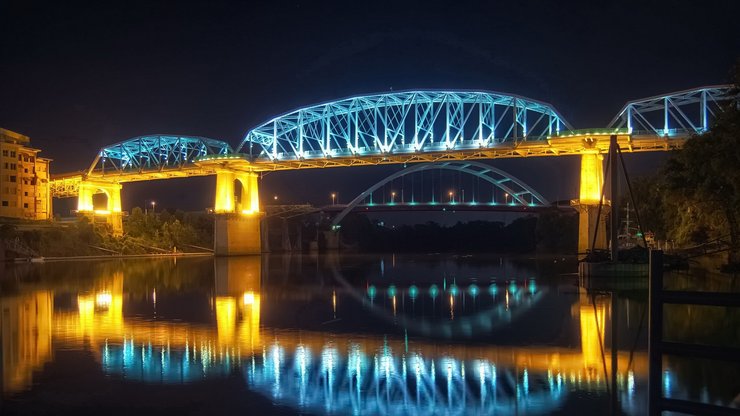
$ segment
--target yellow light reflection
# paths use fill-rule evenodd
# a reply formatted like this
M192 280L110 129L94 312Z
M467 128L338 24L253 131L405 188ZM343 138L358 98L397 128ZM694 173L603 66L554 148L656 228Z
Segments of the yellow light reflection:
M101 292L97 294L96 293L95 303L96 307L100 309L108 309L110 306L112 302L112 296L110 292Z
M2 387L4 393L11 393L20 391L31 386L33 372L41 369L45 363L52 359L52 336L53 294L48 291L41 291L14 297L0 298L0 337L2 341L0 353L2 360Z
M220 344L229 344L233 343L235 333L236 315L236 299L233 297L218 296L215 301L216 317L217 322L218 340Z
M245 292L243 296L243 304L246 305L250 305L254 304L255 300L255 296L253 292Z
M606 308L605 304L597 299L595 308L588 300L582 299L580 311L581 345L583 356L583 364L586 369L596 370L600 370L602 365L602 347L604 340L605 316Z

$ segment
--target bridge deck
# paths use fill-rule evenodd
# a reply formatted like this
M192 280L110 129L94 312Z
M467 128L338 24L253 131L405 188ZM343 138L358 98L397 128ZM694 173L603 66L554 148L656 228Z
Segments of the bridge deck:
M587 149L604 153L608 150L608 134L599 134L579 134L561 137L552 137L545 141L521 141L517 143L508 142L486 147L477 147L474 141L469 141L458 144L455 148L436 151L414 151L410 147L408 152L353 154L301 159L273 159L257 158L250 160L248 155L218 155L210 156L181 167L152 170L118 171L106 172L102 171L76 172L52 175L51 184L52 197L75 197L81 180L120 183L215 175L217 170L228 164L231 169L256 172L288 170L417 163L426 163L451 160L470 160L578 155ZM622 152L636 152L665 151L680 148L688 137L674 137L652 135L634 136L622 134L617 137Z

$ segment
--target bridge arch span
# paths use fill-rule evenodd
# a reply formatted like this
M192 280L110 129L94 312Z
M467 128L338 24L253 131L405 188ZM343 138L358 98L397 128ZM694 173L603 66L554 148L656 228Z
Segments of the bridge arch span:
M415 173L432 170L447 170L460 172L477 177L506 193L512 197L512 204L526 206L545 206L550 205L549 201L535 190L509 173L484 163L472 161L445 161L412 166L389 176L367 189L351 201L332 221L332 226L336 226L356 207L368 198L375 191L387 184L399 178Z
M524 140L543 140L563 129L572 128L550 104L511 94L484 91L416 90L350 97L297 109L273 118L249 131L236 151L247 150L252 156L272 160L304 160L331 157L380 155L390 153L409 153L443 151L454 149L474 149L491 147L504 142L518 142Z
M232 147L228 143L218 140L196 136L155 134L135 137L101 148L87 171L88 176L118 175L146 171L159 171L169 169L180 169L193 165L197 159L209 156L220 155L225 156L233 153Z

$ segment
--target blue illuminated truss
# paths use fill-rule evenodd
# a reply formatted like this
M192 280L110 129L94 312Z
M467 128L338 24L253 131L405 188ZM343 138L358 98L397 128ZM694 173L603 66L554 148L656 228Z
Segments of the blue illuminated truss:
M706 132L711 126L711 122L722 109L722 102L734 99L736 95L731 85L719 85L686 90L632 101L628 102L611 122L608 127L613 128L627 128L629 133L635 135L655 135L673 137L685 137Z
M385 185L399 178L421 172L435 170L446 170L459 172L479 178L493 188L488 200L471 201L466 203L481 204L535 207L549 206L550 204L542 195L522 181L508 173L487 164L473 161L447 161L441 162L421 164L410 167L389 176L367 189L351 201L332 221L332 226L336 226L351 212L359 205L363 204L372 205L372 197L374 192L380 189Z
M179 169L192 165L196 159L212 155L225 155L234 153L231 146L225 142L208 138L192 136L168 135L147 135L133 138L102 148L89 168L88 173L108 174L158 171L170 169Z
M494 148L500 143L544 140L550 135L571 127L551 105L519 96L492 92L460 91L410 91L352 97L299 109L274 118L248 132L237 151L272 160L297 160L392 154L406 154L469 149Z

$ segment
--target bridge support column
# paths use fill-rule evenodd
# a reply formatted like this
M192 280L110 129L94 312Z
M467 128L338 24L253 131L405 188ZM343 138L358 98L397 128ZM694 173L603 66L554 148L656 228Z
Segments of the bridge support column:
M121 193L122 185L118 183L83 181L79 184L78 205L77 209L79 213L92 216L105 216L106 222L110 225L114 235L119 236L123 235ZM95 209L93 201L93 196L99 193L104 193L107 197L107 204L105 209Z
M581 256L591 250L592 242L595 250L603 250L607 249L606 226L606 217L610 208L605 200L599 215L599 202L602 197L602 190L604 174L602 165L603 157L597 150L585 151L582 155L579 199L572 201L572 205L579 211L579 225L578 252ZM594 244L594 233L598 226L598 230Z
M261 229L260 225L262 217L259 208L259 199L257 174L252 172L241 172L224 169L217 171L216 194L214 208L216 214L214 234L214 251L217 256L222 256L258 254L262 253L261 240ZM235 181L240 181L242 188L239 200L235 196Z
M325 242L325 246L326 250L339 250L339 231L330 230L328 231L323 231L324 238Z

